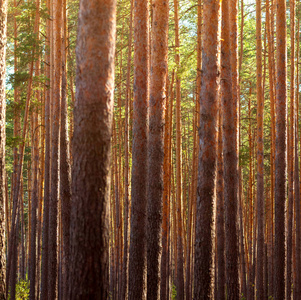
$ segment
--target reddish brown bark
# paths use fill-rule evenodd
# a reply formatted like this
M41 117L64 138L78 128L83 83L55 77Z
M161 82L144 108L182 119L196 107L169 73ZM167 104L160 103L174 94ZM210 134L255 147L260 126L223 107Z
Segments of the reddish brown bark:
M48 249L49 253L48 268L48 299L55 299L57 296L57 287L58 273L57 275L58 261L57 253L58 249L57 241L58 227L58 212L59 190L59 169L60 129L61 97L61 84L62 56L61 34L62 18L62 0L56 0L54 3L53 45L54 44L53 50L54 56L54 70L53 89L52 110L51 121L52 125L51 140L51 183L50 192L49 215L49 242Z
M45 58L46 62L45 67L46 82L45 99L45 154L44 179L44 194L43 217L42 246L41 278L41 300L48 300L48 245L49 235L48 237L49 229L49 212L50 190L50 126L50 79L50 54L49 50L50 42L50 22L51 22L48 18L46 21L46 51ZM50 1L48 0L47 3L47 8L50 9Z
M295 145L294 147L295 139L295 132L294 128L295 124L295 67L295 52L295 9L295 2L292 0L290 0L290 12L291 48L290 61L291 65L290 67L291 71L290 78L290 121L288 125L288 146L287 153L288 157L287 161L288 175L288 190L287 223L286 251L286 256L287 260L286 267L286 295L287 299L291 299L292 281L292 269L293 229L293 216L294 194L294 163Z
M217 221L216 225L217 247L217 280L216 284L217 292L217 299L221 300L225 299L225 281L226 277L225 270L225 233L224 210L224 190L223 167L223 155L222 126L221 111L219 111L219 122L218 129L219 127L218 138L218 147L217 154L218 152L217 171L217 194L216 215Z
M61 99L61 117L60 140L60 191L61 213L62 222L63 244L63 257L62 266L63 270L62 286L62 291L63 299L68 299L67 290L68 292L68 281L67 277L69 273L70 259L70 225L71 203L71 173L69 144L68 127L68 122L67 87L67 81L66 50L66 1L62 1L63 21L63 32L62 55L62 76Z
M219 43L220 1L204 1L203 10L203 14L207 16L204 20L204 34L202 59L203 63L202 70L200 101L200 119L199 138L200 140L197 197L195 244L194 288L194 299L209 299L213 294L213 256L214 229L213 212L213 207L216 174L217 146L218 96L218 91L220 76L220 72L218 64Z
M281 300L285 298L285 264L283 263L285 260L285 232L284 219L285 221L284 211L286 192L286 137L287 131L286 126L287 104L286 94L287 90L286 81L286 0L277 0L277 19L276 28L277 44L276 49L277 63L276 70L277 74L276 99L276 144L275 167L275 171L276 175L275 180L275 226L274 269L274 300Z
M166 96L167 61L168 45L169 2L166 0L153 0L153 17L152 32L150 86L149 115L149 133L148 156L148 191L147 214L147 300L160 299L160 265L162 250L162 235L161 231L162 227L163 189L163 168L164 150L163 146L164 142L163 138L164 128L164 111Z
M230 56L230 35L229 12L229 3L225 1L222 1L222 18L221 51L221 77L223 124L223 138L224 146L223 150L224 158L224 190L225 212L226 261L227 289L228 299L239 299L238 264L238 248L237 225L237 210L238 188L237 155L236 147L237 143L236 126L235 120L236 116L235 105L232 95L231 73Z
M77 59L77 94L74 112L74 130L72 152L73 156L72 187L71 241L69 280L69 299L107 299L109 295L109 175L112 126L114 79L114 64L116 17L116 0L82 0L80 2L77 47L76 51Z
M133 122L132 162L132 187L131 226L129 264L129 299L134 300L139 299L143 300L146 296L146 214L147 192L147 161L144 160L147 156L147 149L148 133L147 126L148 104L149 49L149 30L148 17L149 13L147 0L135 1L134 24L134 68L134 99Z

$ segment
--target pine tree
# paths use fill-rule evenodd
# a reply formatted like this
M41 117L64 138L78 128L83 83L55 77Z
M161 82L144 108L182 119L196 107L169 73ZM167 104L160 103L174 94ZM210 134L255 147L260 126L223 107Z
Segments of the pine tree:
M77 58L77 94L74 112L74 130L72 150L73 156L72 185L71 242L69 280L69 299L107 299L109 295L109 175L112 127L114 80L114 64L116 17L116 0L80 0L77 46L76 52Z

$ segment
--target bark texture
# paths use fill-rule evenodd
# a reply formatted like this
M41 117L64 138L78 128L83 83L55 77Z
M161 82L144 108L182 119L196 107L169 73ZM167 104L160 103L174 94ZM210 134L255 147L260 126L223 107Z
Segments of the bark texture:
M221 96L223 116L223 145L224 167L224 191L225 213L225 218L226 256L227 292L228 299L239 299L238 259L238 247L237 224L237 204L238 194L237 149L236 147L237 143L236 122L235 124L236 114L236 106L232 94L231 70L230 57L230 34L229 11L229 3L226 1L222 1L222 18L221 49L221 88L222 96Z
M276 71L276 79L277 83L276 88L276 143L275 166L275 233L274 262L274 300L280 300L285 298L285 227L284 223L285 217L285 202L284 200L286 196L286 144L287 128L286 124L287 116L287 106L286 65L286 0L277 0L277 7L276 38L277 42L276 51L277 60Z
M202 76L201 81L200 104L199 150L197 200L195 238L195 255L194 278L194 299L210 299L213 294L213 283L214 279L213 272L213 259L214 227L213 212L215 192L216 168L217 154L218 103L220 72L218 62L219 43L220 1L204 1L203 9L204 19L204 30L202 60Z
M263 142L264 133L263 128L263 119L264 103L263 99L262 78L262 60L261 17L261 0L257 0L256 3L256 79L257 101L257 232L258 236L257 255L256 280L257 299L264 299L264 287L263 268L264 246L264 156L263 149L264 151Z
M164 141L163 137L164 131L164 110L166 98L167 59L168 47L168 32L169 10L169 4L168 0L153 0L153 16L152 33L151 56L150 81L149 118L148 172L147 231L147 300L160 299L160 281L161 279L160 266L162 250L162 237L163 177Z
M72 149L73 158L72 185L71 238L69 285L69 299L109 299L109 189L110 185L109 176L113 108L114 76L115 37L116 25L116 0L80 0L78 35L76 52L77 64L77 89L74 113L74 131Z
M132 191L131 196L132 200L131 213L130 251L129 256L129 299L134 300L139 299L143 300L146 296L146 215L147 195L147 164L148 122L148 104L149 48L148 41L149 43L148 0L135 0L134 5L134 91L133 126L132 159Z

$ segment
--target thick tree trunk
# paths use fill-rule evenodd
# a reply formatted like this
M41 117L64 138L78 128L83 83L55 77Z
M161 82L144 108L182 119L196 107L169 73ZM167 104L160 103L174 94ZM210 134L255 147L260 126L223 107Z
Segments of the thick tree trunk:
M133 123L132 160L132 187L131 226L129 264L129 299L134 300L139 299L143 300L146 296L146 215L147 192L147 161L144 160L147 156L148 130L148 109L149 55L149 24L148 19L149 13L147 0L135 0L134 7L135 7L134 20L134 78L134 100Z
M163 182L164 136L164 111L166 96L166 84L167 74L168 32L169 10L169 4L168 0L153 0L153 17L152 32L150 86L149 115L149 134L148 157L148 191L147 214L147 300L160 299L160 284L161 282L160 265L162 250L162 234Z
M114 63L116 19L116 0L80 0L78 35L76 52L77 58L77 95L74 112L74 130L72 151L73 155L71 224L71 243L69 281L69 299L108 299L109 295L109 192L110 188L109 175L112 127L114 79Z
M214 226L213 213L214 203L216 173L217 151L218 104L220 72L218 62L219 43L220 1L204 1L203 8L203 13L206 17L204 20L204 35L202 59L203 63L202 72L200 98L200 124L199 133L200 147L199 151L197 199L195 243L194 289L194 299L208 299L212 297L214 276L213 260Z

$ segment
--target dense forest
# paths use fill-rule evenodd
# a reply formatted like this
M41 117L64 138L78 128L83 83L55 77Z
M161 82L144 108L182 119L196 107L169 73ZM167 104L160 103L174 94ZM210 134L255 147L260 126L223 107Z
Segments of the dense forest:
M0 300L31 299L121 299L138 300L269 299L282 300L301 299L301 261L300 136L301 132L300 81L300 31L301 5L298 0L34 0L0 0Z

